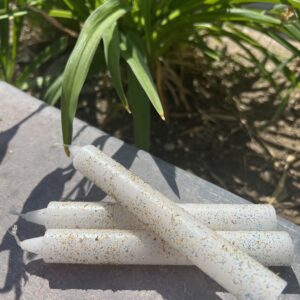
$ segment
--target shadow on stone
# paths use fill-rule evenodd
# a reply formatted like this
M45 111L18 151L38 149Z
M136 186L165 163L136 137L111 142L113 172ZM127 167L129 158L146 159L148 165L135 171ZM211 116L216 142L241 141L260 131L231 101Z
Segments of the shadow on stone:
M71 164L65 168L58 168L53 171L44 177L37 185L26 200L22 209L21 213L25 213L29 211L40 209L46 207L50 201L56 200L60 200L64 191L65 183L71 179L75 173L75 172ZM9 251L9 259L5 281L4 286L0 290L0 294L8 292L14 289L15 291L15 299L21 299L23 281L26 281L27 279L24 267L23 256L23 252L16 243L11 234L7 232L2 239L0 246L0 252L5 251ZM42 235L44 233L44 229L40 226L34 225L36 224L26 223L23 219L19 218L15 224L18 226L18 234L21 240Z
M65 184L74 177L75 171L71 163L66 168L57 168L45 176L36 186L25 201L25 202L20 213L24 213L35 210L46 208L50 201L60 201L64 192ZM15 240L8 231L2 239L0 246L0 252L9 251L9 259L6 277L4 281L4 286L0 289L0 293L6 293L14 289L15 291L15 299L20 299L22 292L22 281L27 281L27 277L25 271L23 252L16 243ZM16 222L12 225L17 225L18 229L18 237L22 240L43 235L45 230L42 226L26 222L22 218L18 218ZM1 147L1 154L5 154L9 142L22 124L46 106L42 105L39 108L16 125L2 134L6 139L2 140L0 139L2 146L6 146L6 150ZM86 125L81 127L74 137L76 139L88 125ZM27 253L27 258L32 258L34 255Z
M30 114L18 123L16 124L12 127L2 132L0 132L0 165L5 156L10 142L14 137L21 125L24 123L47 106L43 105L40 105L39 108Z
M218 291L224 291L221 287L195 267L179 266L123 266L71 265L47 264L40 260L29 262L26 267L26 271L33 275L45 278L49 281L50 288L55 289L75 289L86 290L91 289L98 290L127 291L125 290L140 291L155 291L159 293L163 299L177 300L186 299L184 300L195 299L211 299L209 300L220 299L214 294Z
M294 273L293 269L290 267L271 267L270 269L276 274L277 274L288 283L283 293L286 294L300 294L300 287L296 276Z
M161 173L164 178L168 184L170 188L171 188L178 198L180 198L180 195L176 180L176 174L175 172L176 168L174 165L170 164L169 164L154 156L153 155L153 159Z

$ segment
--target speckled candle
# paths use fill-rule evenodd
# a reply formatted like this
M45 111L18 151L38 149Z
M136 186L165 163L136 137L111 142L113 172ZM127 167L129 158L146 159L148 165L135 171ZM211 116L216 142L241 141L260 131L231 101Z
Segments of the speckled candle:
M239 299L277 299L286 285L286 282L239 249L231 244L221 236L210 229L156 190L126 169L94 146L89 145L82 147L70 146L74 167L109 195L114 198L130 212L146 225L149 230L154 232L175 249L223 287Z
M26 240L20 243L22 249L39 254L44 261L50 263L71 263L94 264L130 264L139 265L143 264L148 265L191 265L191 262L171 247L164 241L152 233L144 231L84 229L48 229L43 237ZM290 236L285 232L257 232L253 231L247 232L233 232L223 231L218 233L241 250L244 251L264 265L269 266L290 266L293 258L293 245Z
M47 208L22 214L22 217L29 221L43 225L47 228L73 228L104 229L141 229L146 227L126 209L117 203L64 201L54 201L49 203ZM277 224L276 214L274 208L270 205L238 204L202 204L190 203L180 204L176 204L192 215L198 220L212 229L217 230L232 231L253 230L257 231L262 230L276 230Z

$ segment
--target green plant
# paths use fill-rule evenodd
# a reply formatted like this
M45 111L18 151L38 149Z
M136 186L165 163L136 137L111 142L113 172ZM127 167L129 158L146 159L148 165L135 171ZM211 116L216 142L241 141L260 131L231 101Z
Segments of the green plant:
M18 53L20 49L20 36L24 26L24 19L27 18L27 20L36 21L39 27L41 24L41 20L38 8L34 7L39 4L37 1L23 0L9 1L5 0L5 1L0 2L0 69L0 78L21 88L28 87L29 78L34 71L55 58L66 50L68 44L66 36L61 36L49 45L43 46L43 48L39 50L30 62L23 68L17 68L18 62Z
M190 47L199 49L203 54L203 59L213 61L222 59L224 53L206 41L213 40L221 41L225 36L244 51L240 56L259 72L261 77L265 78L279 95L281 103L274 115L274 120L278 117L288 101L289 95L298 85L298 76L287 66L294 58L299 56L299 50L289 40L300 41L299 9L300 5L297 0L283 1L276 0L262 1L230 0L183 1L179 0L87 0L83 1L67 0L62 1L52 0L17 0L10 4L5 0L0 13L1 52L1 77L21 87L27 82L31 72L64 52L72 44L81 30L80 35L67 63L64 73L52 77L46 91L44 99L50 104L55 104L61 96L63 140L65 144L70 144L72 139L72 123L74 118L81 89L88 75L97 71L101 66L95 63L102 55L113 84L120 99L128 112L132 111L136 146L148 150L150 143L150 102L163 119L168 110L168 94L182 99L186 108L190 109L184 86L176 72L168 61L170 57L176 56L177 65L184 65L185 61L180 61L179 53ZM54 45L48 46L34 59L32 63L16 75L15 69L21 29L24 17L40 16L56 28L61 37ZM276 41L290 51L291 56L283 61L269 49L244 32L243 27L263 33ZM283 91L275 76L278 72L285 76L288 84ZM272 4L268 10L257 6L257 1ZM274 65L273 71L266 68L267 61ZM241 64L234 57L230 57L237 64ZM260 52L260 57L256 57L256 52Z
M121 100L128 111L128 101L132 109L135 126L136 145L145 149L149 148L150 112L148 101L152 103L158 113L163 117L163 108L156 87L160 87L159 64L169 53L176 51L186 45L200 48L208 59L218 59L222 54L205 43L208 37L219 39L225 36L229 38L242 48L246 53L246 57L272 85L275 89L279 89L272 73L265 68L264 62L256 58L252 52L253 48L261 52L266 59L274 62L277 66L273 72L280 71L287 77L290 83L289 91L298 84L298 79L287 66L287 62L281 63L279 58L268 49L240 30L240 26L247 27L267 34L292 52L295 57L299 52L290 42L278 33L283 32L291 38L299 40L299 22L297 18L291 22L287 22L282 17L284 10L291 7L297 17L300 4L296 1L289 1L289 6L281 5L279 1L263 1L282 6L268 12L262 9L245 7L251 1L224 1L212 0L200 1L190 0L186 1L172 0L158 1L140 0L132 1L108 0L98 7L85 22L76 45L70 57L64 73L62 85L62 124L64 143L70 145L72 138L72 122L75 115L79 94L85 79L94 54L101 40L103 41L106 63L112 77L112 81ZM123 88L119 63L127 61L128 87L128 94L126 98ZM152 77L156 77L156 86Z
M23 16L28 13L25 10L13 9L10 6L8 0L0 1L0 62L1 66L0 73L0 77L9 82L12 82L14 74L16 64L18 45L19 47L19 39L21 31L23 20ZM17 1L20 6L25 1Z

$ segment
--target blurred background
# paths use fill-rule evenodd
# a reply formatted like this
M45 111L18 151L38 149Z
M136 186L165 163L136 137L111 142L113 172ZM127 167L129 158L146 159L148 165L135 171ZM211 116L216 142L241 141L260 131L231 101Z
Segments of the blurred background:
M131 1L109 0L17 1L0 0L0 78L49 104L63 109L63 117L71 114L104 131L153 154L169 162L241 196L255 203L272 203L280 214L300 225L300 98L299 84L300 64L300 25L299 21L300 5L298 1L266 1L262 2L235 0L222 1L136 0ZM72 137L67 125L62 128L66 141ZM71 94L75 88L80 92L79 96Z

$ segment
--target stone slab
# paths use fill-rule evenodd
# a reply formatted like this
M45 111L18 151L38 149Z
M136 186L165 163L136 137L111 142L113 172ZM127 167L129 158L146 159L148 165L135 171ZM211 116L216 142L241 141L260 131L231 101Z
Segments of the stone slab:
M55 108L46 106L41 101L31 97L4 82L0 82L0 299L131 299L231 299L223 289L195 267L133 266L92 266L47 264L20 250L7 230L14 224L18 224L18 234L21 240L38 236L43 234L43 228L23 221L11 211L25 212L46 207L49 202L64 199L98 201L106 198L105 194L90 183L73 169L71 162L64 154L61 148L53 145L61 142L60 111ZM247 201L212 184L144 152L76 119L74 143L79 145L94 144L173 200L177 202L222 203L248 203ZM279 229L288 231L293 239L296 251L296 258L291 268L272 268L289 282L281 299L300 299L300 232L299 227L279 217Z

